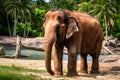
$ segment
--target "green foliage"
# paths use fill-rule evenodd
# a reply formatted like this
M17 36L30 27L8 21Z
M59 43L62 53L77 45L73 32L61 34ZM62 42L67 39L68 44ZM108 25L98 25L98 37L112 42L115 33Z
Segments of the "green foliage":
M55 9L53 10L60 9L66 9L73 10L75 8L74 5L76 1L77 0L50 0L49 5L50 9Z
M0 35L4 35L4 37L6 33L8 35L9 34L8 30L4 25L3 27L0 23L0 30L3 30L1 31L0 31Z
M31 30L30 22L24 23L25 22L19 22L17 25L17 30L16 28L17 32L17 33L19 36L23 36L24 34L23 35L24 31L24 27L26 26L26 30L27 30L26 36L30 35L29 34L30 31L31 33L32 28Z
M77 6L79 6L77 10L80 11L88 13L90 10L92 6L90 2L82 2Z
M4 4L3 2L5 10L7 15L11 15L14 19L14 26L13 30L14 28L13 32L13 36L14 36L18 35L16 34L16 30L17 24L18 16L22 14L23 19L27 20L25 19L30 16L30 12L32 9L32 7L31 0L27 1L29 0L6 0L5 2L4 0Z
M119 6L120 1L118 0L50 0L50 2L44 2L44 0L0 0L0 35L9 35L9 29L8 24L10 27L10 29L13 34L13 29L16 24L16 29L17 35L19 35L25 37L30 37L43 36L44 34L43 28L42 28L44 21L44 17L46 12L51 9L68 9L74 11L82 11L88 13L98 19L100 22L104 31L106 30L106 27L105 27L107 24L108 34L111 35L115 36L119 38L120 36L120 4ZM9 15L8 16L8 21L7 20L7 15L5 14L11 14ZM17 21L16 23L15 25L15 21ZM16 12L16 17L15 15ZM9 21L9 24L8 22Z
M106 35L106 41L107 39L108 31L111 27L115 26L115 18L114 20L115 16L116 11L117 13L116 9L116 5L115 7L116 3L114 0L101 0L97 1L95 0L91 0L87 2L81 2L81 4L79 6L78 10L81 11L87 12L89 14L93 16L100 21L101 24L103 28L104 32Z
M32 18L32 22L31 25L34 29L32 33L35 34L37 35L35 36L41 36L41 38L44 34L43 33L43 29L42 25L43 27L44 18L46 11L47 10L42 9L44 10L37 8L34 9L32 14L33 14Z
M111 35L117 37L118 37L119 41L120 39L120 26L114 26L116 27L112 27L109 31L109 35Z
M115 17L115 26L113 27L109 30L109 34L113 36L118 37L119 41L120 39L120 5L117 5L116 4L117 9L116 7L117 11L117 13L114 13ZM117 4L119 4L120 1L118 1Z

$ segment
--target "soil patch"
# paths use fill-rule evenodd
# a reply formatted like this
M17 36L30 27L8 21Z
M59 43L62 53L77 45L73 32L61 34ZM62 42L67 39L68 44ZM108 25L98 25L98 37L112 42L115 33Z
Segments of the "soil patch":
M118 60L114 62L107 62L103 63L105 62L100 62L100 72L102 73L98 74L79 74L79 76L73 77L69 77L65 76L67 74L65 73L64 72L64 76L56 77L54 76L49 75L48 73L40 74L41 77L44 78L55 80L62 80L60 79L69 80L81 80L79 79L84 80L120 80L120 60ZM0 65L4 65L11 66L16 65L14 66L19 66L32 69L45 70L45 67L44 60L26 60L16 59L12 59L0 58ZM66 71L67 71L67 61L63 61L63 70ZM80 63L79 65L80 62L78 60L77 66L77 70L79 73L79 69L80 65L79 67ZM89 71L90 71L91 66L91 62L88 63ZM54 63L52 60L52 69L54 64Z

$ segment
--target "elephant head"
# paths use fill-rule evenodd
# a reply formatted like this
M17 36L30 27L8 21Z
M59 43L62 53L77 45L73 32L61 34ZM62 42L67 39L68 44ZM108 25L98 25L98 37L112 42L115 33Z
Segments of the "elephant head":
M45 33L44 36L44 41L45 57L45 63L47 71L52 75L55 73L51 70L51 53L53 45L54 44L63 44L64 40L69 39L74 33L75 32L79 31L78 27L77 20L73 17L71 12L66 10L52 10L54 11L49 11L47 12L45 17L45 21L43 25Z

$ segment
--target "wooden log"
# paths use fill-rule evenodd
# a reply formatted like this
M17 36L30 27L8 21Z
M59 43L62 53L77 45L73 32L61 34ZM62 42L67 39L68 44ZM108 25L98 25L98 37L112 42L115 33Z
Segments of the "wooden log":
M5 54L5 50L4 46L0 45L0 56L6 55Z
M102 45L103 48L111 54L115 55L112 51L107 48L106 46Z
M22 47L26 49L38 51L43 51L44 53L44 49L43 48L30 46L25 45L21 44L21 48ZM102 45L103 50L104 49L111 54L114 54L115 55L111 50L106 47L107 46ZM65 48L63 52L64 54L68 54L67 50Z
M21 39L18 35L16 41L16 50L15 54L12 55L12 57L19 58L17 57L21 57Z
M33 47L26 46L22 44L21 46L26 49L38 51L44 51L44 49L43 48Z

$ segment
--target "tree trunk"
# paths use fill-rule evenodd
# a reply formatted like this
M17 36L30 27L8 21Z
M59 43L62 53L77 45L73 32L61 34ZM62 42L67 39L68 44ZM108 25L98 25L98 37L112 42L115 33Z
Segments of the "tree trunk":
M5 54L5 49L1 44L0 46L0 56L6 55Z
M106 38L105 39L107 44L108 42L108 33L107 24L105 22L106 32Z
M27 21L25 17L25 21L24 30L24 37L26 37L26 25Z
M26 34L26 37L28 37L30 29L29 31L29 28ZM31 19L30 22L30 23L28 27L30 27L31 23Z
M21 39L18 35L17 37L16 44L16 51L14 55L13 53L13 57L17 58L20 57L21 57Z
M15 8L14 20L14 27L13 36L16 37L16 32L17 20L16 10Z
M7 19L8 29L10 37L11 37L11 32L9 24L8 14L7 16Z
M104 15L105 22L105 26L106 30L105 28L106 35L105 40L107 45L108 41L108 33L107 24L106 17Z

